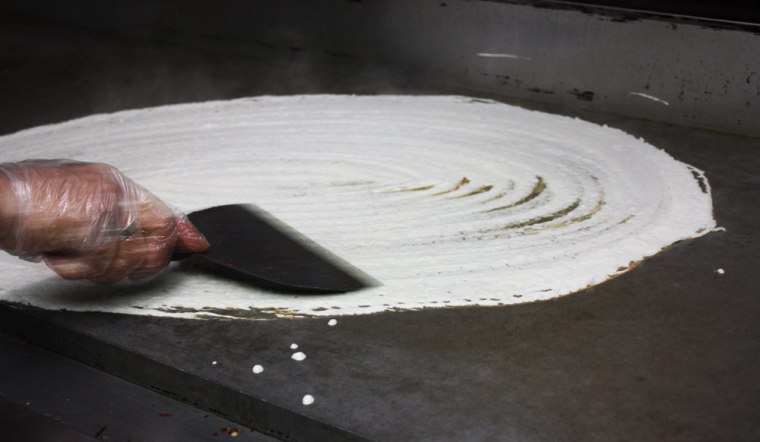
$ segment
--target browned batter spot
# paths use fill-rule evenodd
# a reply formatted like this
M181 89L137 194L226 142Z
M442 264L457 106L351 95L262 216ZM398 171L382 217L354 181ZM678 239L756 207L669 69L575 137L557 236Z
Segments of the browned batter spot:
M284 318L295 318L316 317L305 313L295 312L283 307L277 307L260 309L251 307L249 309L231 308L220 308L207 306L200 309L176 306L172 307L165 307L159 308L156 310L171 313L196 313L198 319L213 319L217 320L232 319L249 319L253 320L266 319L272 319L277 317Z
M384 192L385 193L391 193L408 192L412 192L423 191L431 189L436 185L425 185L427 186L423 186L411 188L397 189Z
M634 218L634 215L630 215L628 216L622 220L617 223L620 225L627 223L630 219Z
M458 190L465 185L470 183L470 181L467 177L463 177L453 188L433 194L433 196L438 196L447 194L455 191Z
M510 224L503 227L498 230L515 229L531 226L548 222L564 216L578 208L580 204L580 200L576 200L575 202L568 206L560 210L549 215L544 216L531 219L523 222Z
M564 227L568 225L585 221L589 219L601 210L605 203L602 195L595 206L587 213L578 217L562 222L549 226L552 228L559 228Z
M546 188L546 184L544 180L541 176L537 176L537 183L529 194L523 198L516 202L511 204L494 208L485 212L492 212L506 209L521 205L534 199L540 195Z
M494 187L491 185L485 185L487 186L482 186L479 188L468 193L461 195L453 197L450 198L452 199L456 199L463 198L476 195L490 191Z
M490 198L482 202L485 203L491 202L502 198L507 194L502 192L502 193L497 194Z

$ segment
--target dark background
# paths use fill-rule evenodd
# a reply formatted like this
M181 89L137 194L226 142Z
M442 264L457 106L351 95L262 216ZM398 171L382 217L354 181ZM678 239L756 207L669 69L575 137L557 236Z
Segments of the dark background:
M721 20L745 23L760 24L760 6L753 2L736 0L718 1L713 0L709 1L675 0L666 1L648 0L591 0L575 2L571 1L555 1L548 0L543 3L553 3L577 6L601 6L646 12L714 20Z

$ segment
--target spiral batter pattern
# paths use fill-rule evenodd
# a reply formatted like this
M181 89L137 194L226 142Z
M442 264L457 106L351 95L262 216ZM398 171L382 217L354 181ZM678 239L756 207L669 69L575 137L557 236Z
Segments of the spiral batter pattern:
M175 271L163 276L172 283L148 285L136 300L42 294L66 283L52 279L39 284L39 271L29 271L30 264L2 259L0 265L6 269L23 266L23 271L14 271L0 297L45 307L183 316L209 315L246 316L245 312L270 312L282 315L335 315L430 307L509 304L541 300L568 294L604 281L678 240L700 236L714 227L709 185L702 173L650 145L620 131L571 118L536 112L490 101L450 96L312 96L266 97L162 107L94 116L58 125L37 128L0 138L4 160L62 157L111 163L166 201L187 212L221 204L254 203L377 279L382 285L351 294L324 296L300 296L272 293L204 275Z

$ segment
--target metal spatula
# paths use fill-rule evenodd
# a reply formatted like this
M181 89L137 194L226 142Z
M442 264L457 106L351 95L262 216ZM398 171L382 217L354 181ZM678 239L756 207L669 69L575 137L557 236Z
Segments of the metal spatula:
M213 207L188 214L188 218L204 235L211 245L209 252L190 255L195 263L236 279L278 290L320 293L343 292L351 291L374 285L371 278L258 207L250 204ZM185 256L174 256L181 259Z

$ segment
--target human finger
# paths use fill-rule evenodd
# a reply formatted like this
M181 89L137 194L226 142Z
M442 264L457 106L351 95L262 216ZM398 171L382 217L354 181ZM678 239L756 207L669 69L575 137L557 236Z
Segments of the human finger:
M145 248L145 239L139 231L138 233L118 242L118 248L107 270L100 276L91 280L99 284L113 284L127 277L138 268L141 266L144 260Z
M82 251L70 252L48 253L43 256L45 261L48 266L65 279L85 279L94 281L102 277L108 271L115 259L119 248L119 241L108 241L95 248Z
M46 254L43 259L49 268L50 268L63 279L71 280L84 279L93 273L92 261L81 256L53 254Z
M176 225L174 215L168 208L158 201L142 203L140 210L141 216L140 221L144 238L143 255L143 263L130 274L130 279L142 279L156 274L162 270L168 265L176 243L177 236Z
M170 238L155 236L146 236L145 240L144 251L144 255L142 263L129 274L129 279L134 280L144 279L155 275L162 271L169 263L176 239L176 234Z
M176 223L177 239L175 247L175 253L198 253L207 251L209 248L209 243L200 231L191 223L187 217L183 215L176 216Z

